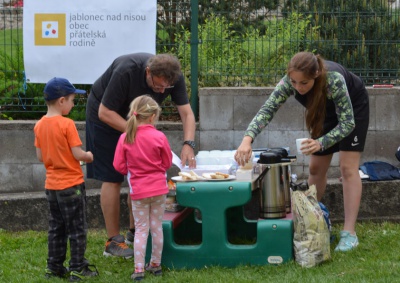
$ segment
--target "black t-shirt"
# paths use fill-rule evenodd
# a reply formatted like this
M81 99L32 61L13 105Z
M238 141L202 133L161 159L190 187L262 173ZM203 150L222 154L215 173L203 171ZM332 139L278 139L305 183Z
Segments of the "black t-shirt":
M87 103L86 118L96 122L101 122L98 117L98 110L101 103L109 109L115 111L122 117L126 118L129 112L129 106L133 99L141 95L145 94L149 95L160 104L170 95L173 102L177 105L184 105L189 103L187 92L183 75L181 74L173 89L165 89L164 93L156 93L146 84L146 74L145 72L147 60L155 55L147 53L135 53L118 57L114 61L104 73L97 79L93 85Z

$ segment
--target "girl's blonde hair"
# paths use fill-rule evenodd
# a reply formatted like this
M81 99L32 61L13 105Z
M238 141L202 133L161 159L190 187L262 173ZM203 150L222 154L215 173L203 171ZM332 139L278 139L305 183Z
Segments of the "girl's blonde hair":
M158 104L154 99L147 95L143 95L136 98L131 102L128 117L129 118L127 122L125 142L130 144L134 143L137 131L138 123L148 120L152 115L156 115L155 116L154 122L157 122L161 112L161 109Z
M292 71L302 72L306 78L315 80L313 87L307 95L306 116L306 126L312 138L317 138L321 136L323 132L323 125L326 113L327 89L327 72L323 58L319 55L315 55L310 52L300 52L294 55L288 65L287 73L288 77Z

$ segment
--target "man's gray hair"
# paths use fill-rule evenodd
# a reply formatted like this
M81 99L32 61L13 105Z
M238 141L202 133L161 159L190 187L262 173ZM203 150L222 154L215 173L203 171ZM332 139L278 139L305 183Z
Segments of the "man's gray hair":
M148 67L152 75L166 79L171 85L175 84L181 74L181 66L178 58L173 55L169 54L157 54L149 59L147 63L147 67Z

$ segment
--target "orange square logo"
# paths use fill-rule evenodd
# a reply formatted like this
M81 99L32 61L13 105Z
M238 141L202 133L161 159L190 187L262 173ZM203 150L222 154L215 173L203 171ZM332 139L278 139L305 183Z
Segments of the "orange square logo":
M66 46L66 14L35 14L34 21L34 31L35 45L40 46Z

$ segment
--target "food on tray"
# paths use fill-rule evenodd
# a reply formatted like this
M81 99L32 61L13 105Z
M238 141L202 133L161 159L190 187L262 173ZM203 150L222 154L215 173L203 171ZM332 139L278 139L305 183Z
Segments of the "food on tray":
M196 177L198 179L203 179L203 177L199 176L197 173L192 170L189 171L189 172L192 177Z
M185 172L179 172L178 175L182 177L182 180L196 180L189 174L191 173Z
M216 175L220 175L225 177L223 178L229 178L230 175L226 173L216 172Z
M211 177L214 179L224 179L229 178L229 174L218 172L214 173L216 174L211 174Z
M177 173L182 177L182 180L200 180L204 179L204 178L195 173L193 170L190 170L190 172L181 172Z
M211 176L211 179L224 179L226 178L222 175L213 174L209 175Z
M226 179L230 177L230 175L228 174L223 173L219 172L214 172L216 173L204 173L202 176L207 179Z

